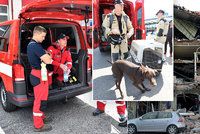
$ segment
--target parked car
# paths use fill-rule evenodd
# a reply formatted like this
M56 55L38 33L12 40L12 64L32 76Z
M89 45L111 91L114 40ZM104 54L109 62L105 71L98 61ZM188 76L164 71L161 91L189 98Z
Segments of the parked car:
M49 101L61 99L66 97L69 98L91 91L92 87L91 80L91 67L88 67L88 59L88 53L86 33L81 27L80 23L83 19L86 23L92 15L92 0L55 0L53 1L45 0L31 3L25 6L21 11L19 15L19 19L9 21L0 23L0 96L2 105L4 110L9 112L15 110L16 106L23 107L32 104L34 99L33 93L31 95L31 91L33 92L33 88L30 83L29 77L31 69L31 67L28 61L27 52L27 46L31 39L32 35L33 28L38 25L44 26L47 30L47 35L45 39L42 44L43 48L46 49L52 44L54 44L57 36L61 33L64 33L71 38L68 40L68 48L71 52L74 76L78 80L75 82L70 84L63 87L55 87L49 91Z
M177 133L185 130L186 126L184 118L178 113L176 112L170 112L157 111L153 112L147 113L140 117L135 119L128 120L128 133L131 134L135 134L138 132L166 132L169 134L177 134Z

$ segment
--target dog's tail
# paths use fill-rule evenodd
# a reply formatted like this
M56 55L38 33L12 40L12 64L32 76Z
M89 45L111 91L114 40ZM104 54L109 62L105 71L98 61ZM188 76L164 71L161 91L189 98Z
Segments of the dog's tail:
M107 60L107 62L110 62L108 63L113 64L111 61Z

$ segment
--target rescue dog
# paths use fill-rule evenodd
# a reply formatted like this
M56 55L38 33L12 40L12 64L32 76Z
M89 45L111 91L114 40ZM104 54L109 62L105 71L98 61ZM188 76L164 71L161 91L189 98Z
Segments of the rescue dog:
M149 91L152 90L146 87L145 87L143 83L144 79L148 79L150 83L152 86L156 86L157 84L156 80L155 78L158 72L157 70L149 68L150 67L145 67L145 66L141 64L140 66L128 61L124 60L118 60L113 63L112 64L112 69L113 75L115 79L116 89L119 89L120 93L122 98L124 98L124 96L120 87L121 81L124 74L128 75L128 76L133 83L133 85L140 89L143 94L145 91Z

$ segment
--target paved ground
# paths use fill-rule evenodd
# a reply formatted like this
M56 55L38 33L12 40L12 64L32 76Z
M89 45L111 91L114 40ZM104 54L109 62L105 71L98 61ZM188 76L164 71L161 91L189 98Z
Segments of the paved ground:
M115 103L108 102L106 113L108 114L104 114L97 117L92 117L92 113L95 109L96 105L96 101L91 101L92 97L92 93L91 92L74 98L69 100L67 104L63 104L60 102L51 102L48 106L48 108L47 115L51 115L54 119L52 123L50 123L53 127L52 131L48 132L48 134L64 134L85 133L89 134L100 133L105 134L113 132L116 133L126 133L128 128L124 128L118 127L118 115L116 111L115 104ZM32 107L20 108L19 108L14 112L8 113L4 111L1 105L0 104L0 134L4 134L3 133L4 130L5 134L32 134L34 133L32 129L33 128L32 121ZM1 130L2 127L3 130ZM44 134L46 133L41 133Z
M159 84L155 87L151 87L148 81L147 80L144 82L145 86L146 86L152 89L152 91L146 92L143 94L137 89L132 84L132 83L126 75L122 80L121 87L122 91L124 94L124 100L129 101L133 100L148 101L172 101L173 99L173 73L172 58L167 55L166 60L166 61L163 66L163 68L161 74L156 78L157 80L157 84ZM110 56L110 52L108 51L109 52L100 53L99 49L97 47L93 52L94 57L93 64L93 99L96 100L117 100L122 99L120 95L119 90L115 90L116 88L111 69L111 64L107 62L107 60L111 61Z

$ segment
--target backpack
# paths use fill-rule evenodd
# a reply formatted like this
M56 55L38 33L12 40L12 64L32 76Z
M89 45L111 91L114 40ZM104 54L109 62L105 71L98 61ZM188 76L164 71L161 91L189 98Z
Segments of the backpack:
M158 23L162 20L163 22L164 20L164 24L163 35L165 35L166 36L168 32L169 26L169 22L165 19L164 18L160 19L160 21Z

